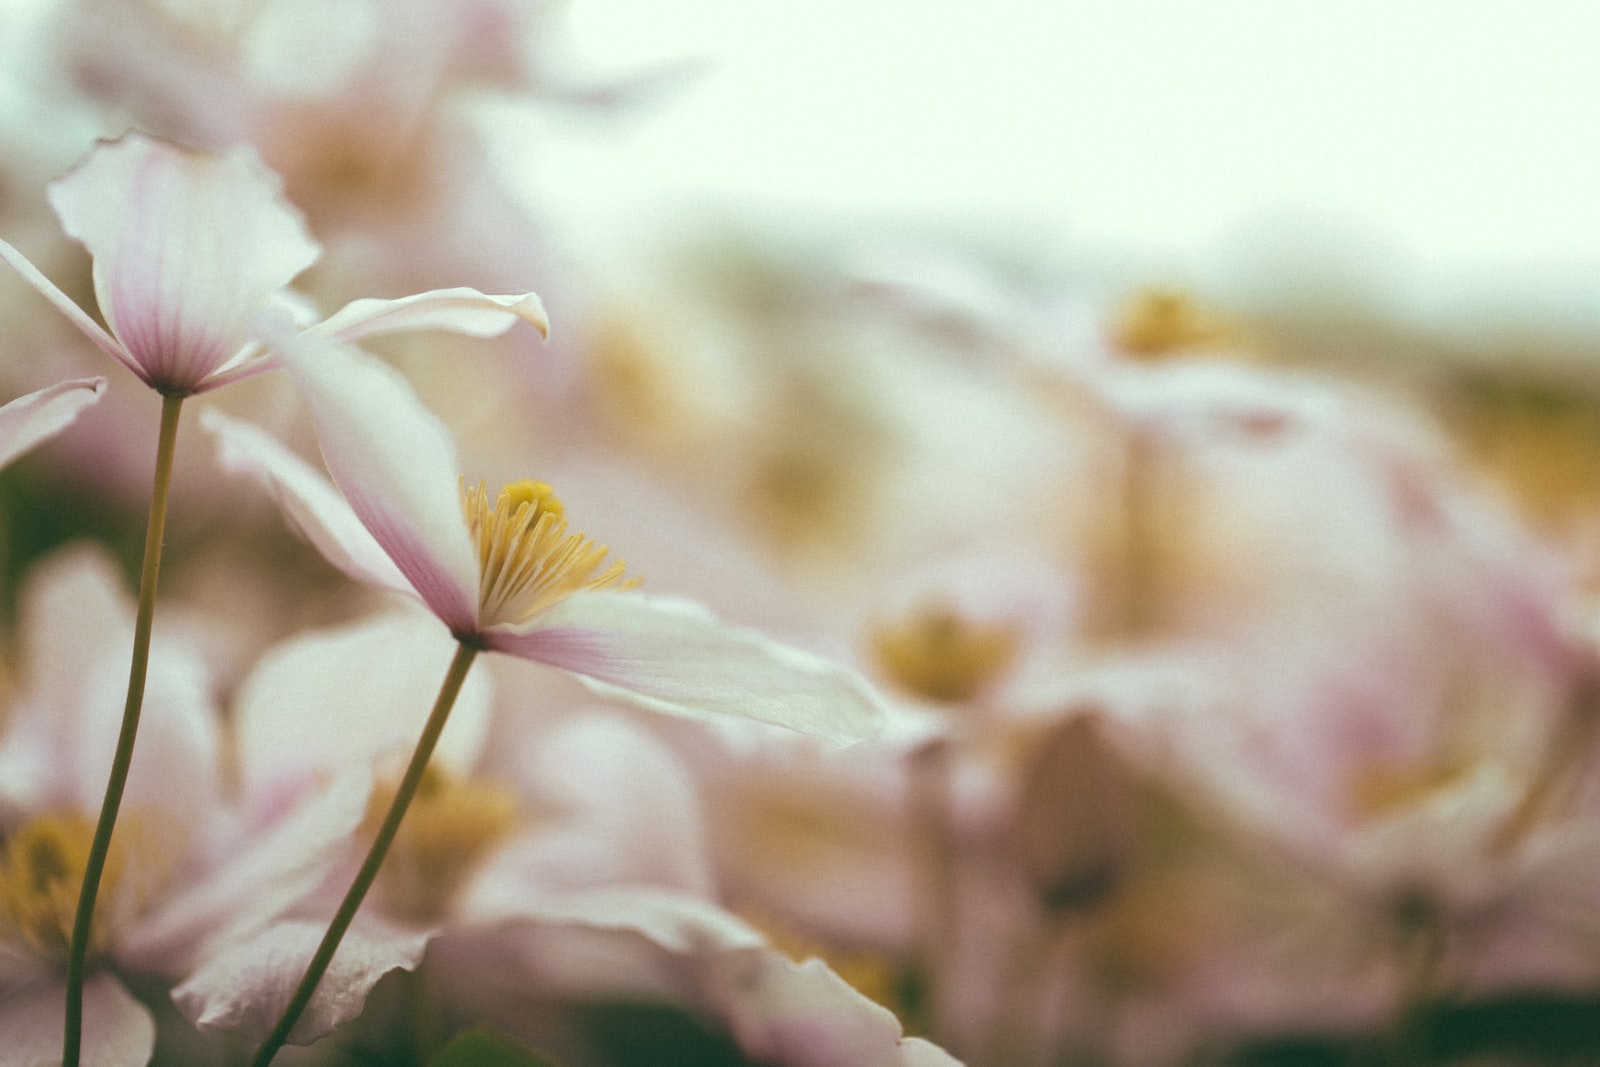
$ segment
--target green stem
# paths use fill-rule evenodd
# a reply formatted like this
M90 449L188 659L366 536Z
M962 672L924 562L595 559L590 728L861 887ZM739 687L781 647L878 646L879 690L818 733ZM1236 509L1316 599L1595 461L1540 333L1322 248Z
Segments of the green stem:
M377 874L409 805L421 783L426 766L472 663L479 649L463 642L455 654L428 719L392 802L361 867L347 892L283 1014L252 1060L252 1067L265 1067L281 1048L311 1000L339 945Z
M77 1067L80 1057L85 972L95 905L131 763L145 687L168 500L183 395L163 395L153 488L144 552L128 688L122 723L100 815L87 860L72 931L68 964L62 1067Z

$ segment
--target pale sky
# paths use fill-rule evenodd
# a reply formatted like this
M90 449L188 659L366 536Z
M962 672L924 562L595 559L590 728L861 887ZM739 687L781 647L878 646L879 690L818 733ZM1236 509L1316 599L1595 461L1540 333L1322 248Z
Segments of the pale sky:
M1203 1L993 0L980 5L908 0L575 0L569 17L583 56L611 70L696 55L713 61L704 77L674 100L626 124L560 139L545 161L545 186L558 198L614 222L681 200L1025 224L1081 250L1162 264L1197 277L1262 282L1263 265L1308 244L1361 269L1397 302L1424 310L1497 302L1600 322L1600 60L1600 7L1587 3L1228 0Z

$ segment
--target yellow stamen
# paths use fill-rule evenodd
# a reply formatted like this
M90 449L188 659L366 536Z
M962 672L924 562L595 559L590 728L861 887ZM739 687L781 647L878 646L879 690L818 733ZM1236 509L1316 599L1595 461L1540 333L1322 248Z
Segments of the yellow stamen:
M580 533L569 534L563 506L548 484L526 480L505 485L491 502L485 482L471 488L462 479L462 502L468 525L477 546L480 563L479 621L482 626L515 625L529 620L576 591L609 588L628 589L639 585L639 577L625 577L625 564L619 560L601 569L609 550Z
M0 933L16 937L38 953L64 963L67 958L76 907L94 830L93 822L76 812L34 817L9 836L0 860ZM97 955L105 949L107 937L104 909L97 907L90 933L90 955ZM120 850L114 842L103 876L103 885L110 887L116 884L122 866Z
M510 791L497 783L457 779L431 766L426 772L380 872L378 886L386 905L396 913L422 922L442 918L457 891L488 855L518 827L523 818ZM371 797L362 831L369 837L375 834L394 797L396 782L380 784Z

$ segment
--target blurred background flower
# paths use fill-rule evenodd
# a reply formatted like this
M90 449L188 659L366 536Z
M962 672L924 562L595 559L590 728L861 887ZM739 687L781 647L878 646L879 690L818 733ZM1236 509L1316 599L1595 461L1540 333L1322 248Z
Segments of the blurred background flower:
M134 128L208 152L251 145L326 251L295 292L326 315L350 299L450 286L541 294L552 332L462 342L434 333L372 341L448 426L473 482L541 478L649 584L861 673L890 706L883 736L842 751L756 723L659 722L522 662L499 664L458 768L470 798L514 797L517 823L442 878L436 907L388 913L406 947L343 991L342 1027L296 1062L457 1062L483 1033L566 1066L937 1063L933 1042L975 1066L1584 1062L1600 1057L1600 841L1594 834L1600 567L1600 150L1592 136L1600 18L1588 5L1175 3L739 4L721 0L18 0L0 18L0 235L91 309L89 258L57 228L44 189L102 138ZM361 721L327 729L313 774L293 740L321 717L319 676L282 649L336 647L328 633L384 633L380 594L355 589L196 447L179 464L167 565L173 635L204 654L219 723L219 790L264 833L339 780L385 770L355 739L393 738L382 707L407 685L329 700ZM15 593L56 545L98 540L132 573L146 486L150 396L112 383L104 399L0 477L7 658L22 655ZM201 1036L171 1002L172 987L203 1024L261 1014L260 998L226 976L246 947L315 933L258 924L129 987L155 1021L156 1062L244 1053L237 1035ZM0 383L15 397L104 362L18 278L0 276ZM282 376L264 375L200 400L248 420L316 463L310 419ZM24 679L5 688L11 752L30 720ZM443 805L411 852L432 857L460 821ZM322 883L273 907L300 920L326 910ZM259 738L273 740L273 788L260 789Z

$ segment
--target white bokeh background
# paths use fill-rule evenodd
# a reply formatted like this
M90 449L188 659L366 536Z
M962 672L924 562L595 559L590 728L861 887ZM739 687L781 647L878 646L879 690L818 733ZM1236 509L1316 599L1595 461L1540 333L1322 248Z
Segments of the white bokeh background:
M806 4L713 0L576 0L567 15L578 53L599 69L619 71L691 57L709 61L701 77L624 122L552 124L538 168L541 192L593 227L645 227L683 205L723 204L791 219L869 215L1033 234L1043 243L1248 295L1338 279L1396 314L1427 319L1516 318L1600 327L1600 60L1600 9L1585 3L1351 1L1344 3L999 0L968 5L892 0L814 0Z

